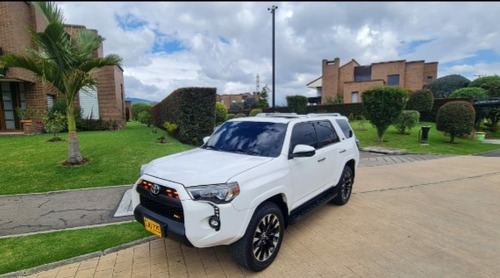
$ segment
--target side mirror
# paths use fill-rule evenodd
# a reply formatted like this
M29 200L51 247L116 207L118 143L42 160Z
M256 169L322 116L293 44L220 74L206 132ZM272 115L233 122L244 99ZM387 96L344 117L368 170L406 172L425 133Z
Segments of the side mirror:
M210 137L208 136L207 136L203 138L203 143L206 144Z
M294 147L293 152L291 156L291 158L300 157L311 157L315 155L315 148L313 147L312 146L299 144Z

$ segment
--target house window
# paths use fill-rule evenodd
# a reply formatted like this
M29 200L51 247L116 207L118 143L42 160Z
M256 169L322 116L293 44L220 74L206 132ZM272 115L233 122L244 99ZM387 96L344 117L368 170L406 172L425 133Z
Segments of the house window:
M352 91L351 102L352 103L358 103L359 101L359 95L358 91L354 91L353 93Z
M433 77L431 76L427 76L427 81L429 82L433 80Z
M48 110L51 110L54 104L55 100L55 96L53 95L47 95L47 106Z
M360 66L354 68L354 81L367 81L371 80L371 66Z
M396 74L392 75L388 75L387 80L388 87L389 86L398 86L399 84L399 74Z

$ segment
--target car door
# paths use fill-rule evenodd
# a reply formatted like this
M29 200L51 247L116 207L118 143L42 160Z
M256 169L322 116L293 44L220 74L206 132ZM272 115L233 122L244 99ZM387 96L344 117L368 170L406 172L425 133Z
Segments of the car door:
M334 185L338 182L338 178L343 168L341 156L345 150L341 149L342 145L340 138L332 124L329 120L323 120L319 121L316 121L314 125L318 140L319 147L317 151L318 159L318 165L320 173L318 175L322 182L321 187L325 189Z
M323 182L321 177L322 168L317 166L322 163L320 162L317 153L313 157L297 157L289 159L289 164L292 181L292 189L293 193L292 200L292 209L296 208L317 194L318 194L321 189ZM291 154L295 146L299 144L308 145L318 149L318 143L316 133L313 122L296 123L292 130L289 153Z

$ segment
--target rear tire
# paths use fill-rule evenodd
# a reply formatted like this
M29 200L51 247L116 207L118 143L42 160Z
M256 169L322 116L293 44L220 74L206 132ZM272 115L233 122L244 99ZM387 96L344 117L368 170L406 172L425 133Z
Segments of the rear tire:
M332 201L332 203L338 205L342 205L346 204L349 200L352 192L352 188L354 181L354 177L352 169L349 165L346 165L343 170L340 180L336 187L338 188L338 194Z
M247 228L245 235L239 240L230 246L230 250L233 258L237 263L246 268L256 272L265 269L273 262L279 251L284 235L284 220L283 215L279 207L275 203L267 202L261 205L255 212Z

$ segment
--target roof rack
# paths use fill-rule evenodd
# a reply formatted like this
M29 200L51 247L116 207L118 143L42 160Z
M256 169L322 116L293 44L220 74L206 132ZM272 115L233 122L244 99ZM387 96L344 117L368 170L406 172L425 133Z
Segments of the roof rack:
M288 118L295 118L304 117L304 115L299 115L296 113L260 113L255 116L257 117L271 117Z
M309 113L308 112L307 117L311 117L326 116L341 116L341 114L337 113L319 113L321 114L317 113Z

